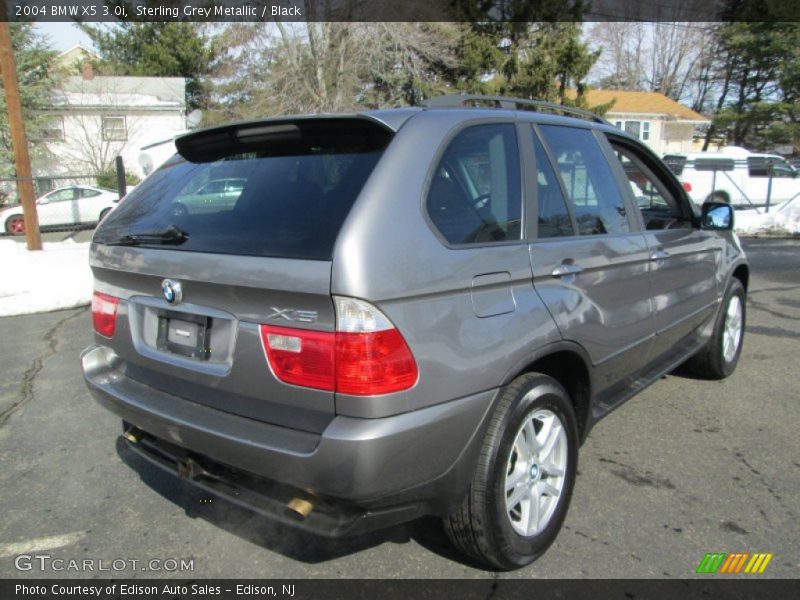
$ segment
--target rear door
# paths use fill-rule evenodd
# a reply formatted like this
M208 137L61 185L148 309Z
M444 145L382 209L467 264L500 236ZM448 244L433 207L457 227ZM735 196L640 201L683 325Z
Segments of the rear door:
M657 336L654 356L655 368L669 361L670 357L679 358L697 343L697 330L713 313L719 293L717 277L717 268L721 246L717 237L694 226L693 212L678 183L663 164L651 153L633 141L611 136L610 139L629 183L628 189L634 197L643 222L649 257Z
M621 183L610 166L607 148L591 129L540 124L530 131L531 155L529 162L536 173L536 189L532 196L536 198L538 222L529 250L535 288L553 316L563 337L579 344L587 351L595 371L596 405L601 411L611 408L622 392L630 386L647 361L654 332L653 308L651 303L647 244L619 187Z
M326 332L333 331L335 318L330 286L333 246L344 219L391 137L391 132L372 121L353 119L310 119L299 123L243 124L231 130L209 130L183 140L181 151L130 193L100 225L95 235L91 261L97 291L121 298L116 332L111 340L97 334L97 342L110 347L119 359L117 369L140 383L208 407L296 429L320 433L334 415L334 394L330 389L294 386L276 379L265 356L261 325ZM230 179L243 182L237 200L197 214L174 209L188 190L196 190L209 181Z

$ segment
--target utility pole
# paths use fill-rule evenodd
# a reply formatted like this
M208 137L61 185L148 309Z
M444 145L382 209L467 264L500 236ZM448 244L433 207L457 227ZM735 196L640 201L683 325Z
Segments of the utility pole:
M6 100L11 141L15 164L18 194L22 205L27 246L28 250L42 250L42 243L39 228L27 140L22 117L18 82L15 65L5 0L0 0L0 63Z

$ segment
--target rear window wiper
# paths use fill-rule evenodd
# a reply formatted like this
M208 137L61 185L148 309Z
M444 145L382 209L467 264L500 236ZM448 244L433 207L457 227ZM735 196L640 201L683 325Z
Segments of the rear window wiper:
M124 235L117 240L108 244L111 245L156 245L160 244L167 245L178 245L184 243L189 237L187 233L174 225L171 225L165 229L160 231L146 231Z

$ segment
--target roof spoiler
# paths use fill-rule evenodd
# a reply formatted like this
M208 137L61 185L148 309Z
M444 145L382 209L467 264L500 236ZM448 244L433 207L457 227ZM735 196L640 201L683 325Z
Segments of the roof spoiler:
M175 145L179 154L191 162L211 162L229 156L250 152L258 152L265 155L281 155L307 152L310 147L334 137L343 145L351 140L363 148L366 141L374 140L376 150L384 147L394 132L376 119L358 115L336 116L294 117L235 123L194 131L176 138Z

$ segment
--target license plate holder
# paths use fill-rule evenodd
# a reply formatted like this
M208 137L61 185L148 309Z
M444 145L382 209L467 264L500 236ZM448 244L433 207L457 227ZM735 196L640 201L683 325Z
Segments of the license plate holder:
M165 311L159 311L158 320L157 349L164 351L201 360L208 360L210 353L208 331L210 327L210 318L205 316Z

